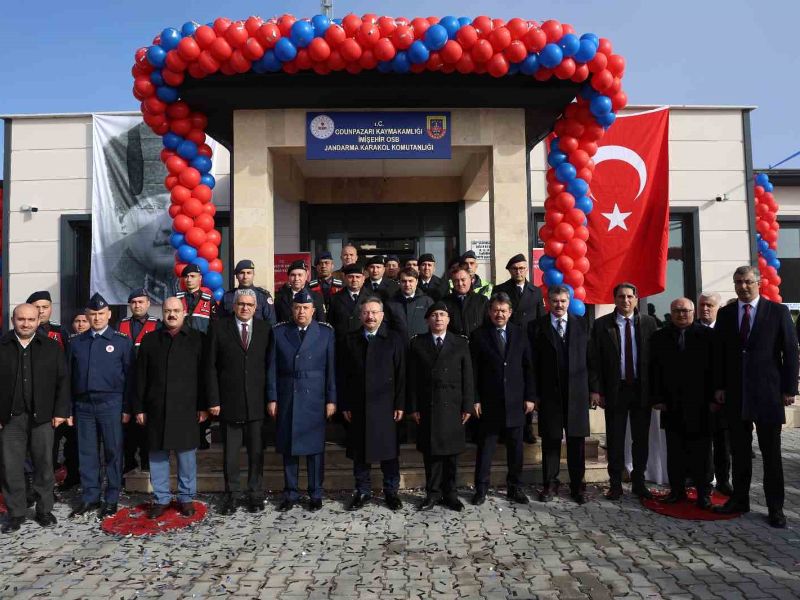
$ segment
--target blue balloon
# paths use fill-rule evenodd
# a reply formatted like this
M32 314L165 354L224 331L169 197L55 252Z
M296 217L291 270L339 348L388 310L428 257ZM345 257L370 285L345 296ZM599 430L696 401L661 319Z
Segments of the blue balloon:
M756 175L755 180L757 185L761 186L765 186L768 182L769 184L769 179L768 175L764 173L759 173L761 174Z
M569 33L562 36L558 43L562 50L565 57L571 57L576 54L580 47L580 40L575 34Z
M198 255L197 250L189 244L184 244L178 248L178 255L179 259L183 262L190 263L196 259Z
M377 70L382 73L391 73L393 69L392 62L390 61L382 61L384 62L379 62L377 66Z
M552 139L550 143L550 147L551 151L560 151L560 138L557 137Z
M194 34L198 27L198 24L190 21L183 24L181 28L181 32L184 37L188 37Z
M256 72L278 72L282 67L281 61L278 58L274 50L267 50L261 58L253 63L253 67Z
M434 24L424 33L424 44L429 50L434 51L441 49L445 45L448 40L449 34L446 28L439 24Z
M584 316L586 309L585 303L581 300L575 298L571 298L570 303L568 308L568 312L576 316Z
M544 272L554 268L555 266L555 258L545 254L540 257L538 265L540 270Z
M213 290L221 287L223 282L222 274L214 271L209 271L203 275L203 284L207 287Z
M763 252L762 253L762 254L767 261L768 263L776 258L777 258L776 251L770 248L769 248Z
M595 117L599 117L609 113L612 109L612 103L610 97L603 95L599 95L591 99L590 106L590 111Z
M574 59L579 62L584 63L591 61L595 57L597 50L597 45L588 39L581 39L579 43L579 49L574 55Z
M167 132L162 138L162 142L165 148L172 150L176 150L181 142L184 141L182 137L172 132Z
M193 159L191 160L190 165L201 173L201 175L209 172L212 166L212 162L210 158L204 155L198 155Z
M575 179L570 182L567 186L567 191L571 194L577 199L578 197L585 196L589 190L589 185L582 179L576 177Z
M410 46L407 52L407 59L413 64L420 64L424 63L429 59L430 53L427 46L421 41L417 40Z
M459 26L463 27L467 25L471 25L472 21L473 20L467 17L460 17L458 18Z
M769 245L765 240L761 239L759 239L757 243L759 252L763 254L765 251L769 249Z
M146 55L148 62L154 67L159 69L163 67L165 63L166 56L166 52L162 47L155 45L148 47Z
M213 298L218 302L221 302L223 299L225 291L224 289L220 287L221 288L214 289L212 293Z
M461 26L458 19L454 16L445 16L439 20L439 25L443 27L447 32L449 39L455 39L457 31Z
M185 238L184 234L177 232L173 232L170 236L170 245L177 250L180 247L185 244Z
M155 71L151 73L150 78L151 83L156 86L161 86L165 84L161 71Z
M568 162L564 162L555 168L556 177L560 182L569 184L568 183L576 178L576 169L572 164Z
M200 268L202 276L208 272L209 268L209 264L207 260L199 256L191 262L196 265Z
M548 156L548 164L553 167L557 167L559 165L563 163L567 160L567 155L557 150L551 150Z
M587 196L581 196L575 199L575 208L579 209L586 214L590 214L593 208L593 203L591 199Z
M342 24L342 19L340 18L335 18L331 21L335 24L340 25Z
M558 285L562 284L564 279L563 275L559 270L555 268L551 268L544 272L543 280L546 285L551 286Z
M178 145L177 149L177 153L183 158L187 160L191 160L195 158L198 154L198 150L197 145L193 142L188 140L184 140Z
M180 33L177 29L170 27L163 30L160 36L160 46L166 51L176 48L182 37Z
M296 47L303 48L307 46L315 38L315 33L313 25L307 21L302 20L298 20L291 26L290 37L291 41Z
M510 63L507 75L516 75L520 73L520 64L522 63Z
M215 187L215 177L207 173L201 176L201 184L205 185L212 189Z
M293 43L287 38L280 38L274 48L274 53L278 60L282 62L287 62L293 60L297 54L297 49Z
M523 74L528 75L534 75L538 71L539 67L539 56L535 53L530 53L520 64L520 69Z
M331 22L327 16L323 15L315 15L311 21L314 31L315 37L322 37L330 26Z
M549 43L540 51L539 60L542 65L547 68L554 68L562 62L564 55L561 47L554 43Z
M392 67L395 72L400 73L408 73L411 67L411 63L409 60L408 53L403 51L399 51L391 62ZM420 43L421 47L423 45Z
M776 258L773 265L776 270L780 270L781 266L781 262L780 260Z
M773 184L769 182L768 182L764 185L763 186L766 192L773 192L774 188Z
M170 86L161 86L157 88L156 95L160 100L169 104L175 102L179 98L179 94L178 89Z
M598 123L606 129L607 129L615 122L616 118L616 113L610 112L597 118Z
M586 33L580 36L580 40L591 40L597 49L598 46L599 48L599 38L596 34L592 33Z
M562 282L562 286L566 288L568 290L570 299L572 299L574 295L574 290L573 286L570 285Z
M579 93L583 98L587 100L591 100L596 97L599 96L599 92L596 90L587 82L581 88Z

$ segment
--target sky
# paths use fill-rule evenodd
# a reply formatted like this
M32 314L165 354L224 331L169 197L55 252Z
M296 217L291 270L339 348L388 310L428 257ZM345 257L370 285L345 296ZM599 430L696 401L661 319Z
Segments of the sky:
M579 34L590 32L609 38L627 63L623 85L631 104L756 105L751 120L754 167L765 168L800 150L800 44L796 40L796 27L800 20L800 3L796 0L673 0L669 2L573 0L522 3L505 0L447 0L434 4L417 0L375 2L335 0L334 15L340 17L350 12L412 17L433 15L520 17L541 21L551 18L572 24ZM254 13L265 18L291 11L296 16L312 16L320 12L318 2L303 0L288 2L135 1L22 2L9 0L1 5L0 24L0 114L120 111L137 109L130 72L135 50L151 41L165 26L178 27L188 19L206 23L221 15L240 20ZM782 166L800 169L800 156Z

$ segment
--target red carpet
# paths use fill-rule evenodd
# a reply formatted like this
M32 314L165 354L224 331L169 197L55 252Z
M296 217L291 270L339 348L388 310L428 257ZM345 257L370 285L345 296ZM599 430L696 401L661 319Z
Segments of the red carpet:
M667 504L659 501L667 496L667 492L660 493L653 490L654 499L642 499L641 503L650 510L663 515L675 518L687 520L727 520L739 517L742 513L728 514L718 514L711 511L698 508L694 503L697 496L695 488L688 488L687 493L688 499L675 504ZM713 490L711 498L712 505L716 506L724 504L729 498Z
M178 505L174 502L158 520L152 520L147 517L150 506L147 502L132 508L123 508L114 515L103 520L101 527L106 533L124 536L132 535L137 536L153 535L167 531L184 528L202 520L206 516L207 506L200 502L194 501L195 514L191 517L184 517L180 514Z

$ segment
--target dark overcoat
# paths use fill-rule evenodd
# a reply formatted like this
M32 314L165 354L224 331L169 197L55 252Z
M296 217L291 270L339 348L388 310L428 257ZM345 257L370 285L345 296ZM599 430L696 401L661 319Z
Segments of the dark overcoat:
M433 275L430 281L426 284L420 279L418 288L425 294L433 299L435 302L440 300L449 293L448 280L440 278L437 276Z
M560 341L548 314L528 324L528 334L531 345L537 409L539 418L538 425L540 434L543 438L561 440L563 430L568 437L585 437L590 434L589 415L590 408L588 363L589 335L584 320L568 314L565 338L568 356L567 365L563 365L559 348ZM565 377L560 376L561 369L566 369ZM567 389L561 389L565 383Z
M367 342L363 329L348 334L343 340L338 353L338 368L339 410L352 412L352 420L347 429L347 456L356 462L370 463L396 458L398 454L397 425L394 420L394 410L405 410L406 394L406 370L405 343L400 336L382 323L372 342Z
M246 350L242 347L240 334L235 317L227 317L213 322L209 328L205 366L205 374L207 401L209 407L220 406L220 419L227 422L235 422L239 423L264 419L266 415L267 387L269 383L268 372L270 349L274 342L272 328L267 321L253 319L249 343Z
M278 322L289 322L293 320L292 306L294 294L289 285L285 283L276 294L274 306L275 312L275 317ZM326 311L323 296L318 292L312 291L307 284L305 289L311 296L313 300L314 312L313 319L322 322L326 322Z
M356 301L353 301L350 291L346 288L331 296L327 317L327 322L333 326L337 340L343 337L348 333L360 329L362 326L360 319L360 302L365 298L371 295L363 287L360 291Z
M205 335L185 325L174 337L164 328L143 337L136 360L136 390L133 403L133 414L146 413L146 428L150 450L187 450L197 448L199 444L199 430L197 426L197 411L206 410L205 387L203 381Z
M440 352L436 350L434 339L430 332L412 337L408 357L407 394L409 412L420 412L420 421L417 431L417 450L429 455L452 455L461 453L465 447L465 438L462 413L474 413L473 393L474 381L468 339L452 333L446 333Z
M652 405L664 404L667 409L661 411L660 424L665 430L696 435L711 435L711 417L710 406L713 401L714 384L713 371L713 330L698 323L694 323L685 329L683 350L679 349L679 328L669 325L655 332L650 341L650 401Z
M785 411L782 395L798 395L798 341L788 308L761 297L758 302L755 316L748 339L743 346L739 333L738 301L720 309L714 329L716 366L715 371L716 389L725 391L725 413L729 423L739 420L748 420L768 425L785 424Z
M539 318L546 314L545 307L541 290L526 280L524 286L524 291L521 295L517 285L511 278L503 283L498 285L493 288L493 294L503 292L507 294L511 300L512 310L510 321L515 324L520 325L525 331L530 322Z
M293 322L278 324L274 330L275 339L274 348L270 356L269 401L277 401L276 451L284 455L295 456L318 454L324 452L326 423L325 404L336 402L335 360L334 356L335 338L333 328L328 324L311 320L302 342L298 326Z
M428 326L425 317L427 310L434 302L431 297L427 296L417 289L413 298L407 299L400 290L385 306L385 311L391 328L400 333L404 340L409 340L415 335L422 334L428 331Z
M443 300L448 307L448 311L450 315L450 322L448 326L448 330L458 334L470 337L472 333L485 322L487 321L487 311L488 301L487 297L482 294L478 294L471 290L466 294L463 306L456 293L449 293Z
M522 427L525 423L525 401L535 402L535 392L530 347L526 334L520 327L510 323L506 326L507 340L503 351L497 329L490 321L474 331L470 339L470 345L475 383L475 403L480 403L482 415L480 419L482 426L493 428L512 427Z

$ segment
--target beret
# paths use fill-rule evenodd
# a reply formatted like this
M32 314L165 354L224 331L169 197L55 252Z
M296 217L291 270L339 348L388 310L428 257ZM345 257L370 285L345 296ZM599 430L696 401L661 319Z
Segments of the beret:
M129 303L136 298L143 297L147 297L149 300L149 295L147 291L143 288L139 288L131 291L128 297L128 301Z
M256 269L253 261L249 259L244 259L237 262L233 273L238 273L245 269Z
M437 301L430 306L427 310L425 314L426 319L430 317L433 312L438 311L445 311L449 316L449 310L446 303L442 301Z
M436 262L435 258L433 254L427 253L419 256L418 261L418 263L427 262L431 262L435 263Z
M510 269L512 265L522 262L527 262L527 260L524 255L520 253L516 255L509 259L506 265L505 269Z
M199 266L193 263L190 263L185 266L181 272L181 276L184 277L192 273L201 273L201 270Z
M31 294L27 299L26 303L31 304L37 301L44 300L51 302L53 301L49 292L45 290L43 291L37 291Z
M307 268L305 262L302 260L295 260L288 266L287 270L287 274L291 273L294 270L301 269L305 271Z

